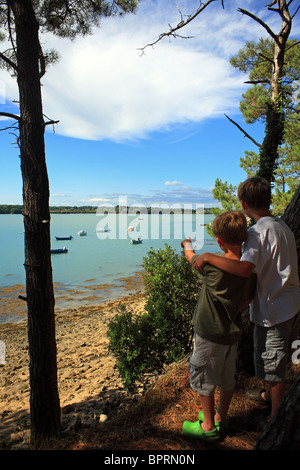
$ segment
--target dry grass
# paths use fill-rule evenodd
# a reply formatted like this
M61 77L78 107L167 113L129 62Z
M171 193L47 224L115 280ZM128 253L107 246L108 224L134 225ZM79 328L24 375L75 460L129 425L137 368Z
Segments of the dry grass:
M72 450L134 450L171 451L210 450L252 450L260 434L256 430L257 422L265 411L265 407L247 399L245 393L247 389L263 385L256 378L240 376L237 388L230 407L230 430L227 436L221 441L217 443L205 443L201 441L188 439L182 434L182 424L184 420L196 421L201 405L199 396L190 389L189 382L189 369L187 363L172 366L163 376L159 378L146 394L135 403L131 403L109 420L90 429L86 430L78 436L66 435L58 446Z

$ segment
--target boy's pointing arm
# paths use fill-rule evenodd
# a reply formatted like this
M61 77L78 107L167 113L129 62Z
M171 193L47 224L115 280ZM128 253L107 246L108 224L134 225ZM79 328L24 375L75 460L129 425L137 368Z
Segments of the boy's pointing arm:
M192 259L195 254L194 250L193 249L192 244L190 239L186 239L181 242L181 246L185 251L185 255L186 259L190 262L192 262Z

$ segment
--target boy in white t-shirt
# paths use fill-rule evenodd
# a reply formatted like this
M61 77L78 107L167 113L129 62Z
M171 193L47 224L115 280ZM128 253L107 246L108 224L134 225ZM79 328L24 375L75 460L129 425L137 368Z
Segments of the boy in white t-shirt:
M264 178L254 177L247 180L239 186L238 196L246 215L255 219L256 224L249 228L244 252L240 260L231 260L209 253L204 253L195 258L193 266L200 271L207 262L227 272L247 278L254 271L257 276L256 292L251 305L250 319L254 324L254 343L256 375L267 381L268 385L267 389L261 393L260 399L272 403L271 417L275 414L285 392L285 385L284 378L292 340L292 336L299 327L300 295L296 245L293 233L280 218L272 216L269 209L271 201L271 190L270 185Z

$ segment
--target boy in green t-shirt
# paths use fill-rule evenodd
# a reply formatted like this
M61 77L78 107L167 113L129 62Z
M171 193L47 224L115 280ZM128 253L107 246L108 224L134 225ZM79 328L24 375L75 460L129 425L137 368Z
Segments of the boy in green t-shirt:
M254 362L256 375L267 383L266 389L257 390L252 398L271 405L271 414L260 424L265 424L276 414L285 394L285 376L290 357L292 343L299 333L300 311L300 293L297 258L297 248L294 234L281 218L272 215L270 208L272 197L270 183L261 177L251 177L241 183L238 189L238 197L247 216L255 220L255 224L249 229L241 260L235 260L224 258L212 253L203 253L193 260L193 267L201 272L206 264L214 265L225 272L247 278L253 271L257 277L255 294L250 307L250 320L254 325Z
M244 278L227 273L211 265L206 265L202 273L197 272L203 283L192 320L195 336L193 353L190 360L190 383L193 390L198 392L201 397L202 409L199 414L199 421L194 422L184 421L183 426L183 431L185 435L202 439L208 441L217 441L219 437L220 424L225 421L235 385L237 348L241 324L241 312L254 295L255 283L255 276ZM213 222L213 231L219 245L224 252L226 258L239 260L241 256L241 246L247 237L247 223L244 215L239 211L227 211L216 217ZM196 256L190 240L182 240L181 245L184 249L187 260L192 263ZM215 416L214 413L214 394L217 386L221 388L220 400Z

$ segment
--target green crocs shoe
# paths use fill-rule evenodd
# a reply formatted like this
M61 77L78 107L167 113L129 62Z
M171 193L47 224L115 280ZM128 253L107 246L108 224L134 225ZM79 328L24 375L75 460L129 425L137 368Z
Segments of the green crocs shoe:
M215 426L219 433L225 434L226 435L228 433L229 423L228 419L224 420L219 422L217 421L214 422ZM199 420L203 422L204 420L204 414L202 409L201 409L198 414Z
M200 421L204 422L204 414L202 408L199 412L198 417ZM220 423L216 421L214 422L216 429L217 427L218 432L220 429Z
M215 442L219 440L219 433L217 428L215 428L211 431L210 432L206 432L202 429L201 425L201 421L192 422L186 421L183 424L183 433L187 436L193 438L197 438L207 442Z

